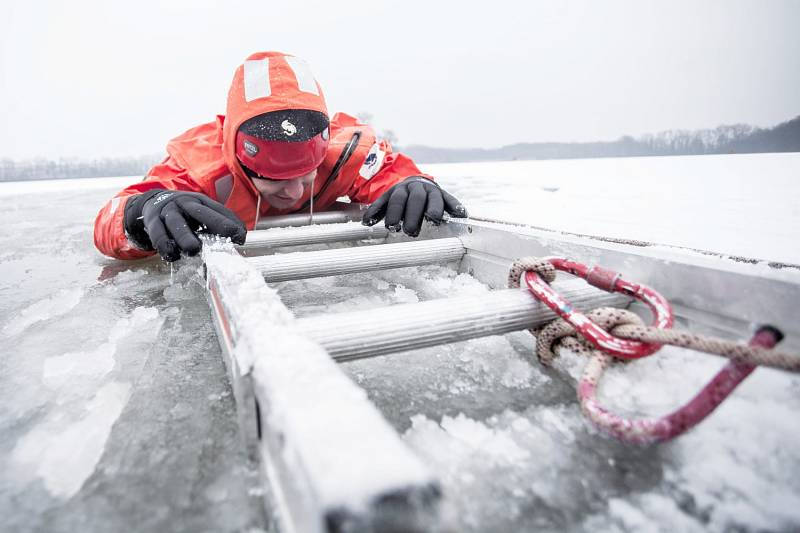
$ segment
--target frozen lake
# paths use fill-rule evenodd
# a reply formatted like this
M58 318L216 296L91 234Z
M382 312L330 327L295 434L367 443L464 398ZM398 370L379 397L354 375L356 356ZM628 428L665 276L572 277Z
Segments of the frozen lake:
M270 523L260 510L262 491L240 445L232 397L211 323L196 259L171 268L152 260L127 263L104 258L93 249L91 229L98 208L131 178L0 184L0 337L4 356L0 360L0 514L4 531L138 530L267 531ZM757 370L716 413L694 431L672 443L650 448L627 447L597 434L581 417L573 384L584 362L565 356L553 371L540 368L532 355L533 341L525 332L342 365L442 481L449 502L444 512L453 531L797 530L800 526L800 399L800 378L769 370ZM477 215L584 234L640 240L800 265L800 154L752 155L446 164L424 166ZM284 301L299 316L478 293L489 289L473 279L438 266L276 284ZM721 366L720 360L675 349L610 372L602 393L611 406L632 413L662 414L689 396Z
M473 213L482 216L582 234L646 241L779 262L800 264L800 184L800 153L626 158L441 164L425 167L467 204Z

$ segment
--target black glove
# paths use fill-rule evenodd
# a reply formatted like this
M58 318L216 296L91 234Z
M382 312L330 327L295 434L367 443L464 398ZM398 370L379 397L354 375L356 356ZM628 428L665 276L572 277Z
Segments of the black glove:
M364 225L372 226L385 217L385 224L388 229L395 231L403 230L407 235L414 237L418 236L422 225L423 216L436 225L440 225L445 211L456 217L467 217L467 212L464 206L454 197L442 189L434 182L421 176L412 176L393 186L368 207L361 220Z
M200 193L156 189L135 196L126 203L124 218L124 229L130 241L138 247L145 250L156 250L165 261L171 262L179 259L182 251L191 256L195 255L201 250L201 242L195 234L200 231L231 238L235 244L244 244L247 231L242 221L230 210L219 203Z

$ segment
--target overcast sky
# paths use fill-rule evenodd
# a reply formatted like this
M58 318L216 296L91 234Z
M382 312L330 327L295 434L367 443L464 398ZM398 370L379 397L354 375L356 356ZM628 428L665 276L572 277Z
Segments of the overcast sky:
M378 128L393 129L401 143L449 147L494 147L517 142L606 140L668 129L694 129L741 122L768 127L800 114L800 1L531 1L438 2L434 1L227 1L36 1L5 3L0 23L2 74L0 81L0 157L63 156L99 157L161 153L168 139L224 111L228 87L236 66L253 50L279 50L306 58L325 91L330 111L371 112Z

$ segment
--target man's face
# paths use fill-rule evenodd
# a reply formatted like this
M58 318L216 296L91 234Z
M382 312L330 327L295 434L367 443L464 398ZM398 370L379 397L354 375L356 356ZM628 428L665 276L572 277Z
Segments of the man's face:
M292 207L302 196L307 186L313 182L318 170L314 170L302 176L291 179L278 180L260 177L251 179L254 185L261 195L270 205L280 209Z

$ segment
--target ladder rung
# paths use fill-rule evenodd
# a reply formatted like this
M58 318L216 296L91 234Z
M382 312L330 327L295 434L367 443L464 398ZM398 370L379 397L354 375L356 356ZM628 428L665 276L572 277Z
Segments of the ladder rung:
M356 223L345 223L283 228L277 228L261 231L257 230L249 232L245 244L236 248L247 253L259 250L267 250L280 247L302 245L385 238L388 234L388 230L383 225L369 227Z
M317 212L313 214L313 224L325 224L342 223L361 219L360 204L346 204L346 206L334 211ZM312 218L310 214L306 213L294 214L265 217L257 223L256 230L262 230L272 228L295 227L308 225L312 223Z
M506 289L483 294L433 300L420 303L395 305L383 308L335 314L320 315L297 320L297 330L322 345L331 356L340 361L370 357L511 332L543 325L556 317L554 313L526 290ZM577 308L588 310L604 306L624 307L630 302L629 298L620 294L608 293L588 285L580 279L554 282L554 288Z
M266 280L272 282L328 276L421 265L444 263L460 260L466 250L458 237L446 238L318 251L306 252L298 252L276 255L253 257L247 259L256 269L260 271Z

